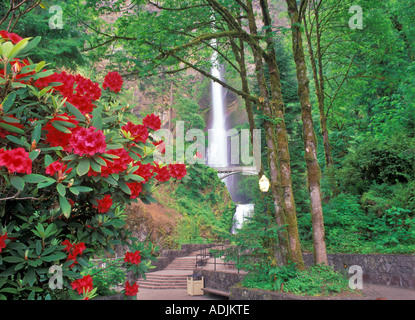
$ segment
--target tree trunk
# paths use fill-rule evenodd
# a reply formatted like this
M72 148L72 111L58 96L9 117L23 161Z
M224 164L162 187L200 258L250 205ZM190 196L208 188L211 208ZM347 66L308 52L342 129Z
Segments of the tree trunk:
M281 173L281 182L283 190L283 195L285 210L286 220L288 224L288 231L292 258L298 269L304 269L304 265L299 236L297 220L297 216L292 185L290 159L288 144L288 138L284 118L284 105L281 88L281 83L279 70L276 59L276 52L275 52L271 26L272 24L268 8L268 4L266 0L260 0L264 25L270 28L266 28L267 38L267 49L268 55L265 60L268 66L270 77L270 81L271 101L273 113L278 122L276 126L276 137L278 148L279 161Z
M322 206L320 182L321 174L319 165L317 159L317 146L312 117L312 110L309 95L309 80L307 74L306 66L300 28L301 20L299 16L296 0L286 0L291 21L292 41L293 53L296 67L298 84L298 92L300 101L303 125L303 134L305 153L305 158L308 180L308 186L311 203L312 227L313 231L314 263L323 263L328 264L325 241L324 222Z

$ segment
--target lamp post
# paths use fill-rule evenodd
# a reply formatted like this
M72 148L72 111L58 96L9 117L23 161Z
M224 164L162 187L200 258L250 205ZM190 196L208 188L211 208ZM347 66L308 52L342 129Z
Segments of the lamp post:
M268 179L265 175L262 175L262 176L259 181L259 186L261 191L263 192L267 192L270 186L270 183Z

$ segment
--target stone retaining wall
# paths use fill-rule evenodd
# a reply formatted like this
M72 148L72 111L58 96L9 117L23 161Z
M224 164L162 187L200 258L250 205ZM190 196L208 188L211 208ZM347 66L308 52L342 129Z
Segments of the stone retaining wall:
M193 272L194 275L202 275L204 278L204 287L228 292L230 291L230 287L242 281L245 274L239 274L235 272L216 271L212 270L194 269Z
M382 285L393 285L402 287L415 289L415 255L381 254L328 254L328 258L329 264L337 271L348 273L350 266L355 265L362 267L363 273L363 282ZM313 254L303 254L304 261L306 266L311 266L314 261Z

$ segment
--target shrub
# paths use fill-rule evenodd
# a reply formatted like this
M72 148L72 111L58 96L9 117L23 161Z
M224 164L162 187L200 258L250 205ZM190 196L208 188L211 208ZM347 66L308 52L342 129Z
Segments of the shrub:
M0 42L0 102L0 241L0 298L5 299L90 299L97 289L92 289L90 275L81 275L82 268L88 267L88 260L93 256L106 252L113 253L113 247L118 244L126 245L133 252L140 251L140 264L127 265L129 269L143 275L148 269L157 249L151 244L145 245L137 242L123 227L125 223L124 206L139 199L147 203L155 200L151 195L155 180L161 180L158 171L164 168L163 182L174 176L180 179L186 171L183 164L180 170L169 171L170 165L154 164L151 157L157 142L153 140L152 134L157 128L157 116L143 119L149 125L142 125L129 111L129 106L120 103L117 95L122 79L111 72L106 78L106 90L98 83L79 75L45 70L46 62L33 63L30 59L21 60L35 49L40 37L30 40L14 36L13 44L9 33L2 31ZM62 282L53 282L51 267L57 272L61 270ZM128 284L125 293L131 294L137 288ZM83 294L74 294L75 288Z

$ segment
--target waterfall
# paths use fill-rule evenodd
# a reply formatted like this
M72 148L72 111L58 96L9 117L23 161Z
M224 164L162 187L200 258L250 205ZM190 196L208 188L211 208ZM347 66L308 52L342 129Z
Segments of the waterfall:
M224 91L222 85L216 82L212 81L212 110L213 116L211 132L209 134L209 155L208 157L210 166L225 167L228 165L228 156L226 138L225 108L224 105ZM217 60L218 53L215 50L211 58L212 65L211 72L212 76L222 80L222 76L221 67ZM212 45L216 45L216 40L214 40Z
M225 99L224 91L222 85L212 80L211 83L212 121L211 130L209 130L208 165L215 167L227 167L229 164L228 157L226 116L224 103ZM232 226L231 233L234 234L241 228L246 218L252 216L254 209L254 204L237 204ZM212 62L211 75L223 81L221 66L218 61L218 54L215 50L211 57L211 64ZM231 196L233 201L236 201L235 187L232 185L234 181L234 175L223 179ZM216 47L216 38L212 42L212 46Z
M244 222L245 222L246 218L248 218L252 216L254 212L254 204L237 204L236 206L236 210L233 219L233 223L231 231L232 234L236 234L238 229L242 228Z

